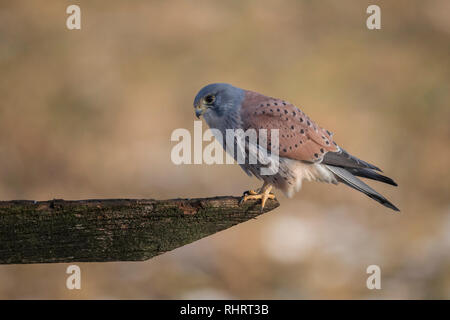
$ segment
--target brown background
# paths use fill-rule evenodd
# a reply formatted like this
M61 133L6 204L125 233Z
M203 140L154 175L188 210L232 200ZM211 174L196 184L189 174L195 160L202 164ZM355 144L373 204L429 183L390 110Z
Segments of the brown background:
M399 188L371 183L403 210L397 215L360 194L343 186L305 183L301 192L290 200L278 194L282 207L264 216L143 263L82 263L82 291L66 290L66 264L0 266L0 298L325 298L450 298L450 182L449 163L450 1L98 1L2 1L0 5L0 199L73 199L121 197L146 198L200 197L218 195L240 195L244 190L258 186L259 182L246 176L237 165L208 165L175 166L170 159L170 133L177 128L193 129L193 97L203 85L213 82L226 82L293 102L322 126L334 132L336 141L351 153L377 164L400 184ZM79 3L82 11L82 31L70 31L65 28L66 6ZM382 8L382 30L370 31L365 27L367 5L376 3ZM382 269L382 290L366 289L366 268L373 263Z

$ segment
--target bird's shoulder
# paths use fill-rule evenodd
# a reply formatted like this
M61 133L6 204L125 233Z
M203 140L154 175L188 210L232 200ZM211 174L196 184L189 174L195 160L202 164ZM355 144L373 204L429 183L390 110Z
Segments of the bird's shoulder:
M339 148L332 138L332 133L320 127L313 121L301 110L294 105L284 100L267 96L251 91L246 91L241 106L241 119L244 130L251 129L265 129L269 130L274 129L279 129L279 155L285 157L297 160L316 162L322 160L324 155L328 152L337 152ZM268 132L268 149L270 149L270 139L271 135Z

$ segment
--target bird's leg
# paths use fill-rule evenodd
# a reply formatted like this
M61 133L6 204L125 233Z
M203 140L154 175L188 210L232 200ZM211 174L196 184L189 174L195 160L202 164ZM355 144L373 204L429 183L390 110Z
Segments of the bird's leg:
M262 211L264 207L267 200L268 199L275 199L275 195L271 193L270 192L273 186L267 183L265 181L263 185L258 192L256 192L252 190L245 192L240 202L241 204L248 200L254 199L253 200L261 199L261 209Z

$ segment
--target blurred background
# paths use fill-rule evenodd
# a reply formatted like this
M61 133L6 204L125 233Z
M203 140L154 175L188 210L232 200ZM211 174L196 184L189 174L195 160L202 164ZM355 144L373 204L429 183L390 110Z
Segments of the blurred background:
M398 215L347 187L304 182L302 191L291 200L278 193L280 209L145 262L121 263L81 263L82 290L66 290L66 264L0 266L0 298L131 299L196 298L344 299L450 298L450 127L450 1L213 1L209 0L143 1L0 1L0 200L24 199L151 198L204 197L220 195L241 195L244 190L260 186L260 182L245 175L237 165L174 165L170 159L172 131L177 128L193 129L193 99L200 87L213 82L225 82L293 102L320 125L334 132L335 141L352 153L379 166L399 183L399 187L370 183L402 210ZM82 30L69 31L66 27L66 6L77 3L81 8ZM381 291L366 289L366 268L374 263L382 269ZM371 4L380 5L382 30L366 29L366 9Z

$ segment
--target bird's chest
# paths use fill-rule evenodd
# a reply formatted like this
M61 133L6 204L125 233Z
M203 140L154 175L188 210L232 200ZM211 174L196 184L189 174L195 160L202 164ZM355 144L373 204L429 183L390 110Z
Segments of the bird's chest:
M213 133L216 139L223 147L227 152L234 151L230 154L236 159L236 154L235 150L238 150L237 141L237 137L238 129L243 129L239 113L235 112L230 112L221 116L213 114L205 114L204 118L210 128L213 129ZM248 151L244 149L245 158Z
M242 129L241 118L238 112L230 112L221 116L218 116L214 114L205 114L204 118L210 128L213 129L219 130L225 138L227 131L232 131L238 129Z

